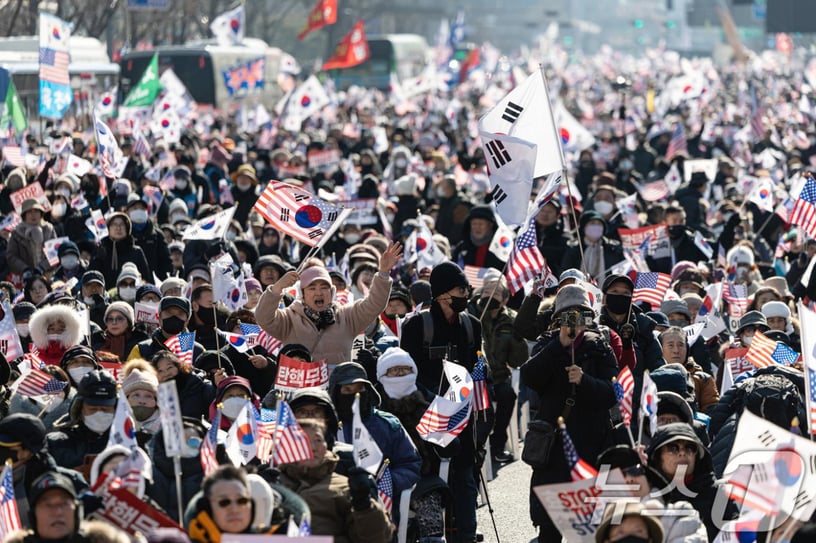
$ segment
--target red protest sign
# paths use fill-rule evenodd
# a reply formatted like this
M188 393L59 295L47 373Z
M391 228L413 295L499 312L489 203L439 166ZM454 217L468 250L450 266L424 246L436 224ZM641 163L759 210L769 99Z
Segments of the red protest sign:
M49 200L45 195L42 186L39 182L34 182L21 189L10 194L11 201L15 210L18 214L21 212L23 202L28 199L35 199L42 205L46 212L50 211L51 207Z
M92 514L92 516L109 522L115 526L133 535L139 534L148 535L160 528L174 528L181 531L181 527L168 517L137 497L129 491L122 488L113 489L109 488L103 496L103 507Z
M724 354L725 363L729 364L733 378L747 371L754 370L755 368L753 364L746 360L745 356L748 351L748 348L731 348L726 350Z
M278 371L275 384L275 388L283 392L292 392L298 389L312 387L318 387L327 388L329 375L327 360L323 360L316 362L306 362L294 359L284 355L279 356Z

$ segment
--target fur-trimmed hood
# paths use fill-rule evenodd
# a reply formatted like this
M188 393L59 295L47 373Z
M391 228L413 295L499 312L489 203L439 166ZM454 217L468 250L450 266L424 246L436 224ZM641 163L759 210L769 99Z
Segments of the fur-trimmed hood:
M30 335L33 343L39 349L45 349L48 345L48 336L47 332L48 324L55 321L60 320L64 322L66 327L63 336L62 344L66 348L78 344L83 339L79 315L70 307L62 305L52 305L37 310L32 316L29 322Z

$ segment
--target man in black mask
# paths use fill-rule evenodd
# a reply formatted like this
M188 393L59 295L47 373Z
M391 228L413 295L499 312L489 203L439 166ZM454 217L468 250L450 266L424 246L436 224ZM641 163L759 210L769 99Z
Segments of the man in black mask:
M671 266L676 263L685 260L693 262L708 261L709 257L702 252L695 241L696 231L688 226L686 222L686 212L682 207L674 206L670 206L666 208L665 217L665 221L668 227L672 250L673 259ZM653 268L650 263L651 271L660 271L668 274L671 270L671 267L667 270ZM713 246L713 240L705 240L709 245Z
M188 326L189 330L196 332L196 341L200 342L206 350L215 350L224 346L226 341L225 336L217 339L216 334L226 326L226 315L215 306L213 299L213 287L207 283L194 289L191 294L192 315Z
M165 343L170 337L187 332L187 325L191 317L191 310L190 303L186 298L171 296L165 296L159 302L159 313L160 327L154 332L150 338L139 343L135 346L128 356L128 360L136 358L151 360L154 354L162 350L169 350ZM206 349L196 340L193 350L193 362Z
M638 413L644 370L653 371L665 364L661 347L653 333L656 322L631 303L635 285L627 275L613 274L608 276L602 285L603 301L599 323L608 327L620 336L624 350L634 349L637 362L632 371L635 381L635 388L633 396L633 416ZM634 419L631 425L636 426Z
M398 503L401 492L419 482L422 459L406 431L398 419L393 415L375 408L380 405L380 396L368 379L364 367L354 362L347 362L337 365L329 378L329 393L343 427L338 440L353 445L354 430L353 426L353 404L358 393L360 404L360 416L363 424L382 452L383 457L390 460L389 468L393 482L394 505L391 512L399 511ZM363 468L351 468L350 474Z

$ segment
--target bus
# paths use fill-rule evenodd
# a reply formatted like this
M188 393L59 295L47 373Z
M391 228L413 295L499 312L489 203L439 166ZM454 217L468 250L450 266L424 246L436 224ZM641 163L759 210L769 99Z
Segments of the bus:
M329 71L337 88L345 90L354 85L367 88L376 88L385 92L389 91L392 72L400 82L419 76L426 66L431 51L424 37L414 34L387 34L379 36L371 36L368 40L370 55L368 60L354 67Z
M96 38L77 36L70 36L70 58L69 71L71 84L75 99L68 114L89 113L97 96L113 87L117 83L120 69L118 64L111 61L107 54L105 45ZM37 36L20 36L0 39L0 67L9 71L12 77L20 99L30 120L37 117L39 106L39 40Z
M208 105L217 110L228 111L238 107L243 100L253 104L260 103L271 109L281 97L283 93L276 82L282 54L280 49L268 46L263 40L246 38L242 45L220 46L213 40L195 41L182 45L159 46L151 50L127 52L120 60L120 103L140 78L154 54L158 52L159 72L170 67L186 87L195 101L200 105Z

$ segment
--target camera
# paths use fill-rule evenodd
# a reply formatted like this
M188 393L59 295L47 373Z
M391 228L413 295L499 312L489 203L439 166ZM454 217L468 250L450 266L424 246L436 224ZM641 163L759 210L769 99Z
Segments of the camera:
M576 327L579 326L590 326L594 320L594 313L591 311L568 310L561 313L557 319L557 325L562 326Z

